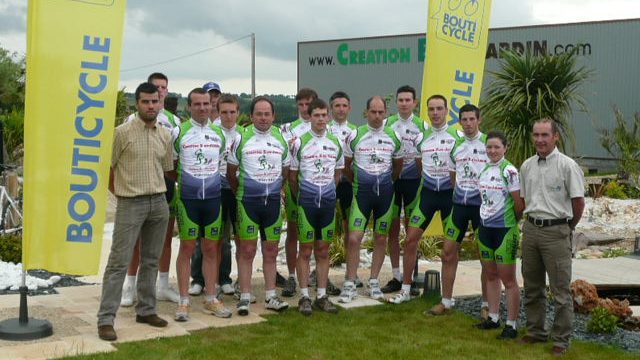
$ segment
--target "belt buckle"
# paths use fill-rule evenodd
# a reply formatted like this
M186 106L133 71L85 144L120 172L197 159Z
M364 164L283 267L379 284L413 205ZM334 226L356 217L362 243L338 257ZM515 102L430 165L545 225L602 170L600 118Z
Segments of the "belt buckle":
M534 226L541 228L544 227L544 219L540 219L534 218L533 221Z

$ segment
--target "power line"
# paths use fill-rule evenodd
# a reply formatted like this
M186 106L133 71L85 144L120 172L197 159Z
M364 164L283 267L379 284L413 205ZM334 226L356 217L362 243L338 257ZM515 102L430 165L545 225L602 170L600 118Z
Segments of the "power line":
M176 61L203 53L209 51L231 44L252 36L252 33L247 35L243 36L216 46L204 49L191 53L177 57L158 62L139 66L127 69L121 70L120 73L128 72L154 66L161 65Z

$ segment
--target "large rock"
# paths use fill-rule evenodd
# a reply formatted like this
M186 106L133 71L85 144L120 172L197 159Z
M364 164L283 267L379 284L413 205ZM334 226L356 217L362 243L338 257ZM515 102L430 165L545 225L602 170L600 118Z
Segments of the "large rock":
M618 317L619 319L624 320L632 315L632 311L628 300L621 301L617 299L599 298L596 287L584 280L578 279L571 284L571 289L574 301L574 311L581 313L590 313L595 308L599 306L603 307L609 311L612 314Z

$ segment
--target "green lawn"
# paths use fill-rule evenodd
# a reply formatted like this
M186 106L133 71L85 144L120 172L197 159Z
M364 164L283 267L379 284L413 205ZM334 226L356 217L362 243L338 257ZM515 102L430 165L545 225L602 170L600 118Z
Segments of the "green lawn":
M297 308L289 309L286 313L269 316L268 321L257 324L202 330L187 336L118 344L118 352L69 358L72 359L261 359L265 358L286 359L400 359L416 358L437 359L537 359L552 358L550 351L552 344L523 345L515 341L502 341L495 339L500 330L482 331L471 327L477 320L460 313L439 317L423 316L421 312L435 302L420 299L405 304L376 306L342 311L336 315L315 312L311 317L305 317L297 312ZM639 355L584 342L574 342L565 359L638 359Z

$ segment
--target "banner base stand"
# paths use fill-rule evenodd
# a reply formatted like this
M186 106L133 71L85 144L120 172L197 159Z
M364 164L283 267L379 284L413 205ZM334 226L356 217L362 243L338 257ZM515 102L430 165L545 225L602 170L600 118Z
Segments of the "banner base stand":
M20 286L20 303L19 318L8 319L0 322L0 339L14 341L23 341L39 339L53 335L53 327L49 321L30 318L28 316L27 298L28 288L25 286Z

